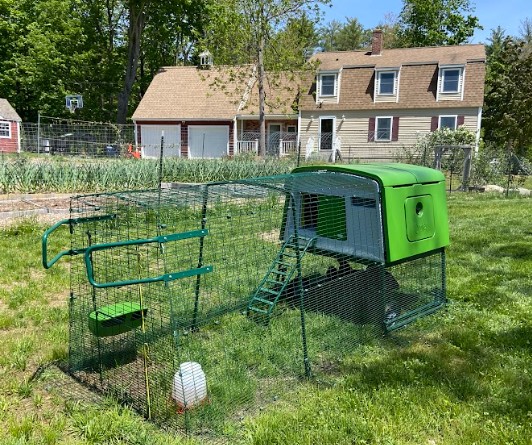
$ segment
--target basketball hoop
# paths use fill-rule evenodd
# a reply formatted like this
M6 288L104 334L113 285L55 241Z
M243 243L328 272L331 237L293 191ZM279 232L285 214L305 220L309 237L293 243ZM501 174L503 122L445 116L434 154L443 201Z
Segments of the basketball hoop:
M73 114L77 108L83 108L83 100L81 95L67 95L65 98L65 104L67 109Z

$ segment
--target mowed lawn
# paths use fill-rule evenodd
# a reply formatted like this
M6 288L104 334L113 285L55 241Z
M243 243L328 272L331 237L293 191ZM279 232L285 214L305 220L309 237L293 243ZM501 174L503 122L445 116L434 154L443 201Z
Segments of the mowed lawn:
M241 430L235 435L242 444L530 444L532 435L532 201L528 198L506 198L498 196L453 193L449 198L451 241L447 256L448 293L451 303L447 309L413 324L387 338L360 347L343 360L340 383L332 387L315 381L302 382L289 401L264 406L252 417L244 418ZM144 444L223 443L224 437L182 436L178 433L162 431L133 412L74 383L54 365L68 355L68 266L66 261L45 272L41 265L40 236L45 228L30 219L0 230L0 444Z

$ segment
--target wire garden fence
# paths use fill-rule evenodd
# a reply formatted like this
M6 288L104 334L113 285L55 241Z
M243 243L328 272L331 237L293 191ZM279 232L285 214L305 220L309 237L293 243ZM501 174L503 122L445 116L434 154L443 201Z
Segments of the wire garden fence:
M292 174L137 191L85 195L72 198L70 218L51 227L43 237L43 264L48 269L64 255L78 256L71 259L69 372L82 382L112 395L159 424L183 431L228 437L237 432L242 419L262 408L288 402L302 377L338 383L342 363L358 345L400 328L445 304L445 246L448 240L444 182L442 173L420 167L402 166L402 173L410 178L413 172L425 180L400 187L396 168L383 173L381 167L327 169L320 166L299 168ZM52 257L47 252L58 252L55 230L69 230L72 247Z
M93 122L56 118L40 115L38 123L22 123L22 132L21 151L25 152L69 156L98 157L117 157L127 155L129 145L134 146L135 139L134 134L134 124L122 125L109 123Z

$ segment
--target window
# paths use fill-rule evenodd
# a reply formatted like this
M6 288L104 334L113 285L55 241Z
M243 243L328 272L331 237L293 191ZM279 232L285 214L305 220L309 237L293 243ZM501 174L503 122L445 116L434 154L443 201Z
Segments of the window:
M455 130L457 125L457 116L440 116L439 121L439 129L448 128L452 130Z
M376 128L375 141L390 141L392 133L392 117L376 117Z
M457 93L461 91L461 86L462 68L447 68L441 70L441 86L440 91L443 93Z
M378 94L383 95L395 95L395 81L396 73L392 71L393 72L378 72Z
M336 74L321 74L320 77L320 96L336 96Z
M0 121L0 137L5 138L11 138L11 127L10 122L4 121Z
M296 132L297 127L294 125L288 125L287 128L287 133L293 134L297 133Z

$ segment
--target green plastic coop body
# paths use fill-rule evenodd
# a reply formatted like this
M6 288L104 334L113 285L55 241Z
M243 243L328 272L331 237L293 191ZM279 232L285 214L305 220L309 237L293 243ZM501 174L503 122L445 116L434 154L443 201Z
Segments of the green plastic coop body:
M315 165L296 168L292 173L314 172L318 174L334 172L343 173L343 182L367 183L364 188L358 187L356 193L352 194L348 188L342 188L342 196L333 196L334 190L321 191L310 182L301 186L318 195L318 213L324 214L324 221L318 218L316 235L336 242L321 243L325 250L330 249L390 264L401 261L444 248L449 244L449 235L444 174L439 171L424 167L405 164L368 164L364 165ZM373 231L363 237L366 251L361 253L356 247L357 236L361 237L361 232L375 225L374 217L380 220L382 231ZM330 206L335 205L336 211L327 211ZM338 227L336 234L331 232L331 227ZM353 226L353 233L349 236L349 225ZM374 210L372 215L368 215L368 207ZM366 220L368 224L361 224L361 217ZM368 237L373 238L373 244L368 243ZM329 232L319 228L326 227Z

